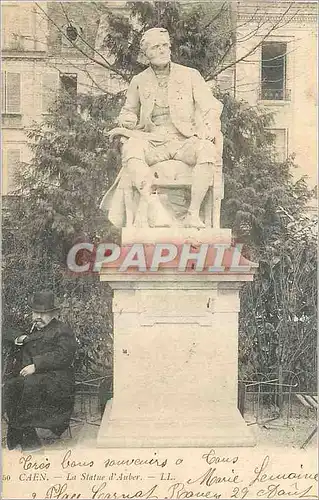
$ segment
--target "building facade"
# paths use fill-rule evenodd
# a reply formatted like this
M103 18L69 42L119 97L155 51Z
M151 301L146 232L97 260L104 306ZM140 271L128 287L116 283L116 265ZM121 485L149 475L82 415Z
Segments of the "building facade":
M284 160L289 154L295 154L295 161L298 166L297 177L307 175L309 186L314 187L317 182L317 45L317 1L297 1L292 3L284 0L271 2L263 1L239 0L237 4L237 29L235 89L237 99L243 99L252 105L261 105L274 114L273 128L279 159Z
M99 13L93 16L93 11L88 3L68 3L68 13L73 17L67 19L59 4L51 2L3 2L2 8L2 194L10 194L15 186L14 175L18 162L27 162L31 156L26 133L34 122L41 122L47 113L58 89L64 89L75 93L93 92L96 77L106 89L111 83L106 71L99 70L93 62L72 45L71 40L76 36L78 46L81 50L81 36L92 48L87 54L92 54L99 23ZM70 26L76 29L76 33L68 33Z
M33 4L24 4L12 2L2 5L2 147L2 191L5 195L13 189L13 177L16 164L20 161L27 161L30 156L27 146L27 138L24 131L31 123L32 119L39 120L42 112L41 95L41 90L38 83L41 78L41 69L45 63L45 49L39 35L44 26L39 26L33 8Z
M2 194L10 194L14 186L14 173L18 162L30 160L26 130L35 122L41 121L47 112L54 96L59 88L72 92L98 92L121 87L122 83L105 69L92 61L90 56L103 59L103 37L107 28L103 11L110 3L113 9L124 12L126 2L112 0L112 2L100 2L97 9L87 2L67 2L65 9L61 2L2 2ZM274 112L275 120L273 127L279 158L283 159L289 154L296 153L296 163L300 166L297 175L307 175L311 186L315 185L317 156L316 145L316 104L317 86L315 69L317 62L316 2L294 2L293 8L284 0L277 2L240 0L232 4L236 44L234 53L237 63L218 76L222 87L230 89L238 99L243 99L253 105L261 105ZM75 39L79 50L75 49L72 43Z

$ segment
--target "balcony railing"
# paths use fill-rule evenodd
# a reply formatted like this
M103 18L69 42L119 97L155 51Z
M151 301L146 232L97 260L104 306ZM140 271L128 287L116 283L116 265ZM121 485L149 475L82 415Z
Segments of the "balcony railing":
M259 91L259 99L262 100L266 100L285 101L290 101L291 99L291 90L289 89L279 89L261 88Z

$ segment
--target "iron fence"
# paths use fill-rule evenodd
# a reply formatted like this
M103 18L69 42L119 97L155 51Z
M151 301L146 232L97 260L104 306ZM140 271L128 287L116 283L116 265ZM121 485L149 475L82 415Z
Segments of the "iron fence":
M312 414L311 409L307 408L300 404L297 395L309 395L316 396L317 392L312 389L306 388L302 382L304 373L286 372L282 380L277 377L267 379L263 374L258 374L254 380L249 380L239 381L238 388L238 407L241 413L248 422L248 425L259 424L264 424L280 418L288 427L290 424L290 419L293 417L299 418L304 417L308 418Z

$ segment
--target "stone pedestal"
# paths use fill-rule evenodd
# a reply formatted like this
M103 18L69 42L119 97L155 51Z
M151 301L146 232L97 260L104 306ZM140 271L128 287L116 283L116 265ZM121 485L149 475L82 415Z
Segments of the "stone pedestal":
M101 281L108 281L114 292L113 304L114 324L114 397L110 406L106 409L98 435L98 447L203 447L226 446L250 446L254 444L252 436L237 408L238 336L239 288L242 282L252 280L254 274L191 276L175 273L161 276L139 275L110 275L101 271Z
M138 243L148 244L163 243L169 243L171 242L180 244L185 243L192 243L197 244L210 243L219 244L217 243L230 244L231 242L231 230L222 228L217 229L208 227L199 229L193 228L180 228L176 227L172 228L139 228L130 227L122 229L122 245Z

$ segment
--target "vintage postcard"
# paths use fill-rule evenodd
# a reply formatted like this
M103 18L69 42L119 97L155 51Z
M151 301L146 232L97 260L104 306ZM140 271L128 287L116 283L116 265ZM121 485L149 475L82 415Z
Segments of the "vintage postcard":
M44 1L2 1L2 499L283 499L318 498L317 448L317 213L316 190L317 148L317 2L300 0Z

